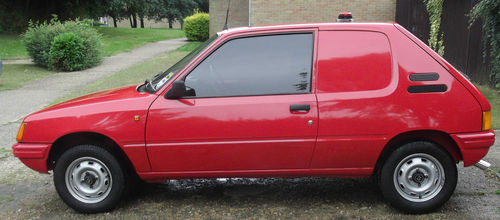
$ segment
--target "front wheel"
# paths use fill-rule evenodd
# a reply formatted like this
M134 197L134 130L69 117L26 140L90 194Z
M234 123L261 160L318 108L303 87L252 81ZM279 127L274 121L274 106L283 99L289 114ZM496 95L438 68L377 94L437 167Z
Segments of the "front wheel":
M438 146L430 142L419 141L406 144L395 150L389 157L384 164L381 171L380 182L381 191L386 199L395 207L409 213L426 213L438 208L448 200L452 194L456 186L457 180L457 169L454 161L448 153Z
M72 148L63 153L56 163L54 170L54 182L56 190L63 201L69 206L77 211L87 213L92 213L108 211L115 207L124 193L125 187L125 178L123 170L116 158L109 152L99 147L92 145L81 145Z

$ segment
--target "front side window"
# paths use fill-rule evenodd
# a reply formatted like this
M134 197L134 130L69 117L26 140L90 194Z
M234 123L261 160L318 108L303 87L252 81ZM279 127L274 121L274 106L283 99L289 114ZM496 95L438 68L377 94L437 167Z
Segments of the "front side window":
M313 33L307 33L303 34L289 34L273 35L239 38L228 41L220 47L195 68L185 79L186 86L193 89L196 97L215 97L261 95L290 94L310 93L313 45Z

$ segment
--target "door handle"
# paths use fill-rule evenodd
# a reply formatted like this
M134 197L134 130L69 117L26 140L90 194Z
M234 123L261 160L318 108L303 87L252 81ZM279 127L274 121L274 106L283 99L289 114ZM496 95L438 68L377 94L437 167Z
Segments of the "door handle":
M297 112L306 112L310 110L310 104L293 104L291 105L290 106L290 111Z

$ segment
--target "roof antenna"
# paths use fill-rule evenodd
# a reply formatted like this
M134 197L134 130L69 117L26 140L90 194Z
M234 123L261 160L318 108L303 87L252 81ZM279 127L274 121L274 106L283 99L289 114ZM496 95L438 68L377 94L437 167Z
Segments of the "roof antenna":
M223 29L223 30L227 30L228 28L227 24L228 20L228 16L230 8L230 1L232 0L229 0L227 10L225 22Z

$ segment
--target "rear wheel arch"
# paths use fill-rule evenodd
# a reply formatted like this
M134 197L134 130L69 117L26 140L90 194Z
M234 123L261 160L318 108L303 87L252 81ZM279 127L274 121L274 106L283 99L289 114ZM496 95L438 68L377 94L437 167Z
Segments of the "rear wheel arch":
M376 164L374 174L378 175L385 161L391 154L393 152L400 147L408 143L419 141L425 141L434 143L442 148L457 162L462 160L462 155L460 150L458 146L454 140L446 133L441 131L433 130L418 130L414 131L410 131L399 134L395 136L386 144L384 148L380 154Z
M78 132L65 135L57 139L52 145L50 149L49 156L47 160L47 166L49 170L53 169L55 164L57 160L64 152L73 147L84 144L92 144L100 147L106 150L116 157L119 162L120 162L124 169L132 172L136 172L131 162L128 157L120 146L112 139L104 135L98 133L88 132Z

